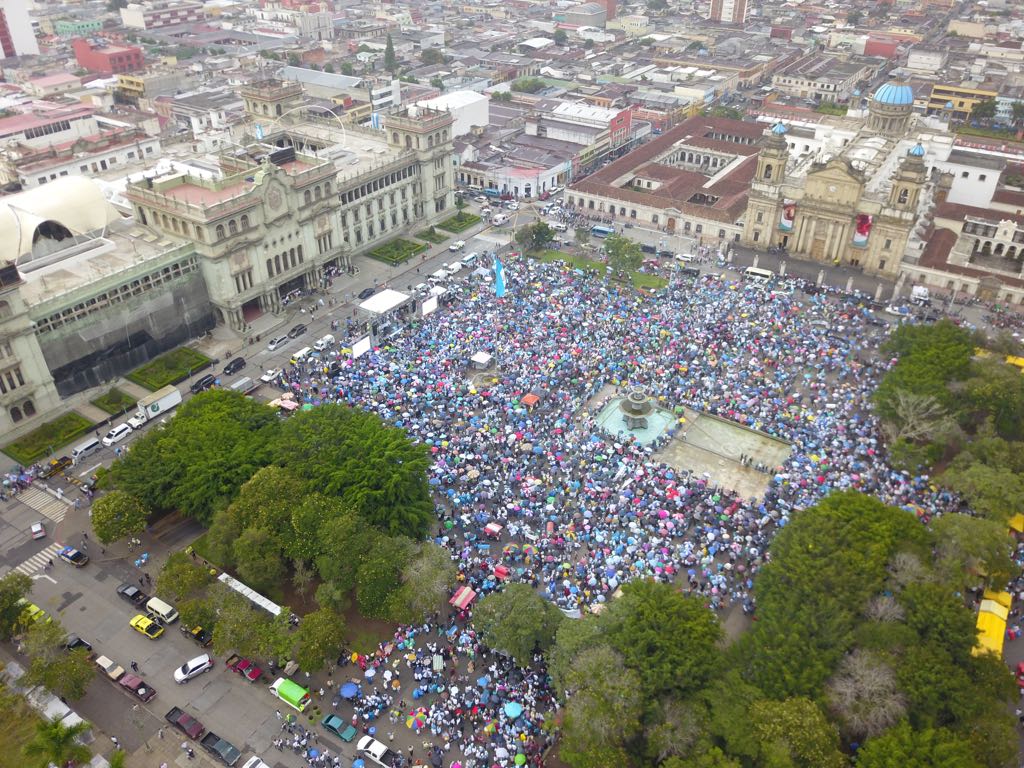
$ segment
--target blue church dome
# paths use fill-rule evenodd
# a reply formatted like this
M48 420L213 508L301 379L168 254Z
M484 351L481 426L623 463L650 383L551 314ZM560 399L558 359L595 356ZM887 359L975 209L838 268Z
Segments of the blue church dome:
M912 106L914 101L913 89L909 85L890 83L885 83L879 87L873 95L873 99L878 103L893 106Z
M783 135L788 131L783 123L779 122L774 125L771 129L772 134L779 136Z
M926 155L926 151L920 142L918 143L908 151L908 155L914 157L922 158Z

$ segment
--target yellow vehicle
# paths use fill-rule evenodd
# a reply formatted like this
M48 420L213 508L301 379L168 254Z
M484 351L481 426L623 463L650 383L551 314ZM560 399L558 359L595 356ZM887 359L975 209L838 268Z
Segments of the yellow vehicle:
M52 618L42 609L36 605L22 598L17 603L22 606L22 610L17 622L18 626L25 628L38 621L51 622Z
M154 640L160 637L164 633L164 628L159 622L144 615L140 614L130 620L130 626L137 631Z

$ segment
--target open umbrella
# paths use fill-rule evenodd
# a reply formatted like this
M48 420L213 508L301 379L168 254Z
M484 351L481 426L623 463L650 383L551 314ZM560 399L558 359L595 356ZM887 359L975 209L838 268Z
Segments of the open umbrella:
M424 727L427 719L426 714L426 710L423 708L419 708L409 713L406 720L407 727L418 730Z
M527 756L523 753L516 753L514 760L515 765L520 766L524 765L527 761Z
M371 680L375 677L376 673L376 669L371 667L366 670L364 674L366 679Z
M497 728L497 721L492 719L486 723L483 729L484 733L488 734L492 734L496 732Z
M352 764L352 768L365 768L365 762L362 758L357 758Z
M521 704L517 702L507 702L504 706L504 712L509 718L514 719L518 718L523 713L523 708Z
M358 686L352 682L347 682L340 688L340 695L345 699L352 699L358 694Z

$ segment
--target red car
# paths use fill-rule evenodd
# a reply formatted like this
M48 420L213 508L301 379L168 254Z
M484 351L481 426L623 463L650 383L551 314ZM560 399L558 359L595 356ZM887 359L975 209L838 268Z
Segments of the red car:
M255 682L262 677L262 670L252 661L243 657L235 655L229 657L226 663L228 667L244 677L251 682Z
M156 691L144 681L141 677L131 674L127 674L119 680L119 684L143 702L148 702L156 696Z

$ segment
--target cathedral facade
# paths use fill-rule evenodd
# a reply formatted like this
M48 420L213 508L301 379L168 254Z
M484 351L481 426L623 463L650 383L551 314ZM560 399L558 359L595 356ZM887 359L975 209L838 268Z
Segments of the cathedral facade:
M924 149L918 142L905 149L913 124L913 93L909 86L886 83L869 100L867 114L856 130L813 153L795 156L792 149L800 143L790 139L788 127L780 122L769 128L769 137L761 149L748 200L742 242L754 248L782 247L794 256L829 264L857 266L866 272L895 278L916 221L928 177Z

